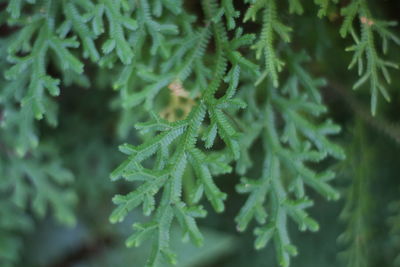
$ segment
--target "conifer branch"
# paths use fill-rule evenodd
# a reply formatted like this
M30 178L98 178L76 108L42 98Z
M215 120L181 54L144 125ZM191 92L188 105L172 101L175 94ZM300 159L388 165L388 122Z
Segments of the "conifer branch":
M168 122L154 114L155 122L137 125L142 130L153 132L157 129L162 131L138 146L122 145L119 149L128 155L128 159L117 168L111 175L111 179L118 179L122 177L128 180L138 180L144 183L130 194L123 196L117 195L113 200L118 206L110 217L111 222L122 221L131 210L142 204L146 216L155 213L149 224L134 224L136 231L127 241L127 245L138 244L153 236L153 249L147 263L148 266L157 266L163 258L172 264L176 261L174 253L169 249L169 233L172 222L176 219L184 231L190 238L194 244L202 245L202 236L197 227L196 218L205 216L205 212L199 202L204 194L217 212L223 212L226 194L222 193L214 183L213 178L213 173L223 173L230 169L225 164L217 165L210 160L211 154L206 153L198 147L198 140L207 112L210 120L210 129L206 137L207 147L211 147L217 134L222 138L234 158L239 157L239 147L237 139L237 134L222 110L236 106L243 107L243 103L233 98L236 89L240 66L248 67L250 62L245 61L239 52L233 51L230 45L225 28L219 19L215 17L219 9L217 4L211 0L206 0L202 3L216 45L215 62L212 79L201 93L196 105L185 119L174 122ZM182 184L185 178L185 168L193 168L196 179L196 192L188 203L182 200ZM191 64L184 64L172 75L168 75L163 87L177 78L183 82L190 72ZM205 44L200 42L200 45L187 55L189 62L203 54ZM223 97L216 99L215 94L224 81L224 76L226 81L230 86ZM150 168L143 166L142 162L156 154L155 164ZM181 55L189 49L184 42L177 50ZM205 43L208 39L209 31L206 27L201 36ZM161 201L156 204L154 196L161 193ZM234 67L227 73L227 65L228 59ZM167 62L163 67L166 71L172 65ZM237 41L232 41L239 45L241 35L237 34Z
M292 29L280 22L277 13L276 0L256 0L248 9L245 15L244 22L248 21L250 19L255 21L258 11L263 10L263 14L262 31L259 40L251 47L256 50L256 56L258 60L264 53L265 61L265 70L256 83L256 85L260 84L266 77L269 77L275 86L278 86L278 73L282 70L284 63L277 54L277 48L273 46L277 35L283 42L290 42L290 33Z
M319 17L323 17L327 15L329 7L333 4L336 4L340 1L338 0L314 0L315 4L318 4L316 5L320 6L320 10L318 11L318 15Z
M376 114L378 98L378 92L388 101L390 101L390 96L383 81L390 85L391 80L388 68L393 68L397 69L398 65L383 58L380 54L385 55L388 51L388 43L392 42L400 46L400 39L387 28L396 25L396 22L388 21L381 21L374 18L369 9L367 2L363 0L354 0L347 6L343 8L341 12L344 17L344 21L339 33L345 38L351 32L355 44L347 48L346 51L350 51L354 53L352 60L349 66L350 69L357 65L358 69L359 80L354 84L353 89L357 89L369 80L371 95L371 111L372 115ZM358 17L360 26L360 35L353 29L353 23L356 17ZM381 47L382 53L378 52L377 45ZM376 41L382 39L379 43Z
M42 27L39 31L38 36L30 55L23 59L31 69L17 73L11 82L0 78L0 128L0 222L0 238L1 242L0 257L0 264L6 266L13 266L20 257L19 252L23 246L20 235L34 229L35 224L34 217L41 219L51 211L56 219L66 225L75 225L75 216L73 212L73 207L77 200L76 194L70 186L73 181L73 174L64 167L53 145L44 143L38 144L37 131L31 108L32 100L27 99L29 95L25 95L26 86L32 86L28 89L32 92L47 85L39 84L31 85L35 83L47 83L53 78L45 77L40 77L39 72L44 75L44 67L45 57L44 52L49 45L44 43L53 41L46 31L48 26L42 21L25 27L12 43L9 38L0 41L0 69L3 73L7 68L10 72L10 67L5 60L6 58L7 48L13 53L22 47L29 49L29 38L23 41L20 36L27 36L33 34L34 29ZM50 124L56 124L54 116L54 103L43 97L46 101L47 119ZM19 102L27 103L20 108ZM51 92L55 92L58 90L53 88Z
M239 232L245 230L250 222L254 219L261 225L253 230L256 236L255 247L260 249L266 246L269 241L273 241L277 250L278 259L280 266L289 266L291 256L297 255L297 248L291 244L287 228L287 220L291 217L299 226L300 230L306 230L317 231L319 227L317 222L311 218L305 210L314 204L305 193L305 185L312 188L328 199L338 199L339 193L327 183L335 176L332 171L317 172L308 167L307 162L319 162L329 156L339 159L344 159L344 153L340 147L332 143L326 136L339 133L340 128L329 120L319 125L313 120L308 120L309 117L317 118L327 110L321 103L321 98L318 91L317 86L321 85L320 81L312 79L310 75L301 67L300 63L305 58L304 54L296 57L289 54L289 69L294 70L284 86L283 92L279 92L273 87L268 88L269 92L268 99L264 107L260 108L250 119L247 123L260 125L263 129L258 132L263 143L265 156L261 178L257 180L250 179L245 177L241 179L241 183L237 188L238 192L250 194L247 200L236 218ZM277 113L281 114L285 128L280 129L277 119ZM263 114L257 118L259 113Z

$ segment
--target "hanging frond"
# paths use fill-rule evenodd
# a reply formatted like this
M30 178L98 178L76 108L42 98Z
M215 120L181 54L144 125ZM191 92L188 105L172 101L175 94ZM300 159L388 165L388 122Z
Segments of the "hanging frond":
M258 41L251 47L256 50L256 55L258 59L263 55L265 59L265 69L256 83L257 84L261 83L267 76L271 80L274 86L278 86L278 73L283 70L284 62L279 57L277 53L278 50L275 46L275 41L278 37L285 42L290 42L290 32L293 30L279 21L277 8L275 0L256 0L248 9L245 15L244 22L248 21L250 19L255 21L257 14L261 9L263 12L262 31Z
M341 12L344 17L344 21L339 33L345 38L350 32L355 44L347 48L346 50L354 53L349 69L357 66L359 78L354 85L353 90L363 86L367 82L369 82L371 97L371 111L372 115L376 114L379 92L388 101L390 101L390 97L386 87L385 82L390 85L391 81L388 69L393 68L397 69L399 65L383 58L381 54L385 55L388 51L388 43L392 42L400 46L400 38L390 31L389 27L396 25L398 23L391 21L382 21L375 19L371 13L366 1L362 0L354 0L347 6L343 8ZM360 34L354 29L353 24L356 17L359 19L360 30ZM382 54L378 51L377 46L381 48Z
M169 241L170 224L176 219L184 231L197 246L202 244L202 236L197 226L197 218L203 218L206 214L201 205L197 204L204 194L216 212L223 212L226 195L216 185L213 178L214 173L225 173L227 168L223 165L219 166L209 158L213 155L200 148L198 141L202 128L209 128L205 137L208 149L212 146L217 135L223 140L230 151L233 158L239 158L239 145L237 140L238 134L225 114L227 108L243 107L243 103L233 98L238 82L241 65L245 68L253 63L244 59L238 51L232 51L225 28L220 21L213 20L218 9L217 4L210 0L204 0L203 5L215 42L216 52L212 78L205 89L199 92L200 96L187 118L174 122L164 120L153 113L153 121L136 125L143 132L159 132L139 146L134 146L127 144L121 146L119 150L128 155L128 159L112 172L111 179L123 178L129 181L141 181L141 185L132 192L126 195L116 195L112 201L118 206L110 217L111 222L121 222L129 212L141 204L145 215L154 214L148 224L134 224L135 233L127 241L128 245L139 245L143 241L153 237L153 249L147 262L147 266L156 266L161 262L162 258L170 263L175 263L176 257L170 248ZM180 57L171 57L172 61L183 60L181 67L171 72L172 64L167 61L162 67L171 74L167 76L163 74L165 81L160 85L158 90L175 81L180 82L169 86L174 90L182 90L182 85L191 71L191 63L203 53L211 31L206 27L194 40L188 40L189 44L183 43L177 47L177 53ZM183 185L188 167L192 169L196 180L196 192L189 201L183 201L182 196ZM215 94L225 81L229 86L224 96L217 99ZM236 40L230 41L238 46L248 43L241 41L245 38L238 34ZM146 166L143 162L153 158L151 167ZM227 65L228 59L233 66L228 72ZM161 199L157 204L155 195L160 195ZM207 113L210 123L206 125L205 120ZM148 75L149 82L153 80L154 75ZM196 43L195 47L189 46L192 41ZM144 96L148 97L149 93L147 90ZM156 83L161 79L154 79Z
M328 183L334 176L333 171L318 172L309 167L309 163L317 163L330 156L339 159L344 159L344 151L328 139L328 135L337 134L341 128L330 121L318 124L318 118L327 110L322 103L318 88L321 84L321 80L314 80L304 69L300 64L305 58L304 53L298 56L289 55L289 67L293 71L284 86L282 92L277 91L273 86L268 88L268 98L265 104L256 111L246 122L250 125L259 125L259 137L262 141L265 155L260 179L252 179L243 177L237 188L238 192L248 194L249 197L236 218L237 226L239 231L244 231L252 220L256 220L261 226L255 228L254 233L256 235L255 246L258 249L264 248L270 241L275 244L279 265L287 267L290 263L290 257L297 255L297 249L290 241L287 224L289 218L295 221L302 231L307 230L316 231L320 228L318 224L305 210L313 205L313 201L306 195L305 186L309 186L329 200L338 199L339 193ZM283 120L284 128L280 127L277 121L279 115ZM253 127L246 127L250 132L254 132Z

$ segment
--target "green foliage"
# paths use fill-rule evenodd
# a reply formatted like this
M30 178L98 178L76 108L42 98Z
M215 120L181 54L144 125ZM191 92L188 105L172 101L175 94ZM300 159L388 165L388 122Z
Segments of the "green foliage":
M335 71L342 71L344 84L354 80L340 65L345 50L353 53L349 68L357 67L359 79L354 83L354 90L370 82L371 112L376 115L379 92L387 101L391 99L386 88L391 82L388 68L398 68L389 43L400 44L399 36L390 29L396 22L375 19L366 0L339 1L333 0L300 1L250 0L239 2L228 0L183 1L179 0L1 0L0 23L4 32L0 38L0 148L0 266L25 265L24 239L50 217L69 227L79 223L101 235L121 236L115 234L119 226L108 227L104 215L111 213L108 220L113 224L133 221L133 231L125 241L126 246L147 250L142 259L149 266L182 265L174 236L181 231L183 241L189 240L196 246L202 246L212 234L203 226L221 223L223 217L214 214L228 211L222 229L231 222L240 233L252 228L251 242L258 251L273 244L278 266L293 266L294 256L303 253L295 226L301 231L319 231L324 223L314 211L320 209L320 198L337 201L340 197L333 163L340 162L353 180L343 196L345 205L341 216L346 228L339 239L345 247L343 262L349 266L367 266L369 262L370 223L366 219L371 215L370 178L376 160L363 148L369 145L359 125L355 131L347 151L337 144L348 117L367 120L397 140L396 127L387 126L386 120L371 117L356 105L352 96L335 92ZM336 98L345 99L354 111L349 117L334 102ZM352 36L354 44L344 49L340 38L331 37L331 31L342 37ZM389 220L396 237L399 220L396 215ZM319 62L313 53L317 46L325 62ZM318 37L325 42L312 43L322 28L325 35ZM116 155L115 144L123 142L118 148L123 155ZM112 183L104 179L111 172ZM114 207L107 205L111 197ZM112 172L110 166L118 165ZM325 18L333 22L327 25Z
M355 44L345 49L348 51L354 52L352 60L349 66L349 70L357 64L358 70L358 75L362 77L354 84L353 89L360 88L365 82L370 81L371 101L371 111L374 116L376 114L378 93L381 93L387 101L391 101L382 79L391 84L391 79L387 68L398 68L397 64L387 60L382 57L377 49L377 45L375 40L377 35L381 40L380 46L383 54L388 53L388 42L391 41L400 46L400 39L387 28L397 25L397 22L391 21L383 21L377 20L372 16L366 1L362 0L353 0L348 6L343 8L341 12L344 17L344 21L340 31L341 37L346 37L350 31ZM360 37L353 28L353 21L358 17L361 30Z
M302 230L318 230L318 224L308 216L304 209L312 205L312 201L308 199L304 192L304 182L329 199L338 199L338 193L326 183L335 176L330 171L318 174L301 162L293 164L295 159L318 162L330 155L340 159L344 159L344 154L340 148L329 141L324 135L337 134L340 128L328 121L321 125L314 125L306 119L302 113L311 113L314 117L326 112L317 87L324 84L322 80L314 80L299 66L299 61L304 59L304 54L298 58L291 55L290 69L293 73L284 88L285 92L282 97L271 87L267 99L271 99L260 108L253 106L248 110L247 119L242 120L241 125L259 134L243 133L243 138L238 135L226 114L230 110L246 107L240 99L232 99L240 77L241 69L252 77L259 74L255 64L244 59L235 49L239 44L250 45L253 39L251 35L241 35L241 30L236 31L235 39L228 41L225 27L215 17L219 9L215 3L203 3L205 14L210 20L211 33L215 41L215 60L212 80L199 94L196 105L185 119L175 122L168 122L153 113L152 122L137 124L136 128L144 133L155 132L140 146L122 145L119 149L129 157L111 175L112 179L124 178L129 181L139 181L143 183L135 191L126 195L117 195L113 200L118 207L111 216L111 222L122 221L131 210L142 204L144 214L148 216L154 211L155 215L148 224L134 224L135 233L127 240L127 245L137 245L152 236L154 246L148 262L148 266L156 266L161 254L169 263L174 263L175 257L170 250L168 242L168 233L175 216L184 231L195 244L202 244L202 237L196 225L195 217L205 217L202 206L197 205L204 193L208 200L217 212L222 212L226 195L217 188L212 179L213 175L232 171L228 165L212 166L209 154L196 147L199 132L204 128L205 148L211 148L217 135L221 138L227 147L227 158L241 162L245 161L240 155L240 143L246 144L245 151L260 135L267 153L264 166L263 182L257 183L244 178L243 183L239 188L245 188L254 182L253 189L238 189L243 192L252 192L251 196L237 217L238 229L243 231L254 215L260 223L266 224L266 208L273 213L270 224L255 230L257 237L255 248L264 248L269 238L274 237L281 266L289 266L289 254L297 254L296 250L287 238L286 217L290 216L297 222ZM163 67L158 78L147 75L151 83L133 99L136 105L140 104L141 96L146 99L146 103L152 103L153 91L158 92L160 88L177 80L183 84L191 71L193 65L187 65L183 57L186 51L200 60L205 44L201 40L209 41L207 27L197 39L198 46L194 46L195 52L179 50L172 54L181 56L183 64L179 64L184 69L178 69L177 74L163 74ZM256 1L246 13L244 20L255 16L258 9L265 8L265 14L261 39L255 44L266 51L266 62L271 62L270 57L275 58L275 51L272 45L272 28L285 40L289 41L288 28L277 20L275 1ZM186 201L182 201L182 186L187 167L193 170L196 186ZM286 116L287 125L283 131L284 139L283 143L292 146L289 151L281 145L278 130L274 126L274 112L273 107ZM261 83L266 73L270 74L273 86L277 86L277 70L282 67L283 61L279 60L266 68L257 84ZM296 177L288 190L283 188L282 181L287 174ZM222 81L229 84L224 94L217 99L214 95ZM270 190L279 193L271 195L271 207L264 207L265 198ZM154 156L150 168L144 166L146 160ZM238 171L243 174L248 167L245 162ZM287 164L288 174L280 170L279 166ZM155 200L156 194L162 194L158 207ZM295 201L288 197L289 191L295 192ZM233 67L225 72L227 59ZM300 85L306 90L302 94L299 90ZM226 5L220 9L226 14ZM209 123L204 125L207 113ZM164 64L172 65L169 59ZM280 207L282 202L286 203L284 207ZM228 27L234 23L228 21ZM173 217L169 214L174 210ZM289 102L285 96L290 96ZM197 93L199 89L192 89Z
M319 228L318 223L308 215L305 209L313 205L313 201L305 194L305 185L309 186L324 196L328 199L338 199L340 194L327 183L334 177L334 172L328 171L318 173L308 167L310 162L319 162L331 155L339 159L344 159L344 153L341 148L330 142L326 136L340 132L340 128L329 120L319 125L315 119L309 121L308 117L320 117L327 110L321 103L321 98L317 86L324 84L323 80L314 79L306 72L302 68L300 64L305 58L304 53L297 56L289 55L289 68L293 70L285 83L281 92L270 86L268 100L260 107L249 109L245 120L251 127L245 128L252 132L257 132L262 142L265 155L261 176L258 180L243 177L237 188L240 193L248 193L249 197L237 216L238 229L242 232L253 218L262 226L253 230L256 236L255 247L260 250L272 239L277 250L278 259L281 266L289 266L290 256L294 256L298 253L296 247L292 245L288 234L287 221L289 217L297 223L301 231L310 230L316 232ZM281 114L285 126L278 126L276 119L276 113ZM239 171L245 173L246 166Z
M320 6L320 10L318 12L318 16L321 17L326 16L328 12L329 7L334 4L336 4L340 1L338 0L314 0L315 3Z
M18 251L22 241L18 238L18 233L32 229L34 225L32 215L26 213L30 209L35 217L42 218L46 215L46 211L50 208L56 219L67 225L73 225L75 221L75 216L72 210L72 206L77 200L74 191L64 187L73 181L73 174L62 166L62 162L58 158L58 152L52 144L41 143L36 149L29 149L39 144L36 135L37 128L32 121L32 106L22 104L26 98L21 91L28 80L25 74L17 80L8 83L2 79L0 82L3 89L0 101L2 120L1 119L0 144L0 191L1 213L0 220L1 246L0 263L5 266L19 259ZM3 71L7 66L2 56L0 67ZM4 47L6 42L2 41L2 52L6 51ZM16 103L21 103L21 109L16 108ZM50 124L55 118L48 118Z
M220 22L209 21L215 38L216 52L212 81L201 93L200 98L186 119L170 123L154 114L153 122L146 124L139 124L136 128L146 132L160 131L140 146L132 146L128 144L120 146L120 150L130 157L111 174L112 179L123 177L129 181L144 181L135 191L124 196L116 195L112 201L119 206L110 217L111 222L122 221L129 211L142 204L144 215L150 215L155 210L155 216L151 222L144 224L135 224L133 228L137 231L127 240L127 245L138 245L147 237L155 234L153 249L147 264L155 267L160 261L160 255L171 263L175 262L175 255L171 252L168 241L171 223L175 217L185 233L196 245L201 245L203 241L202 236L197 227L195 218L206 216L205 211L201 205L189 205L181 200L183 177L186 168L191 167L197 179L195 193L190 198L189 202L194 204L200 201L204 193L216 211L221 213L224 209L224 202L226 195L219 190L212 179L212 174L230 171L230 167L223 163L218 165L211 162L211 156L196 147L201 128L208 127L205 137L207 147L211 147L217 134L225 143L229 149L231 158L239 158L239 149L236 132L225 114L224 109L239 107L244 107L244 103L232 98L236 89L240 66L248 62L237 51L233 51L229 43L239 42L242 37L239 31L234 40L228 41L224 27ZM226 91L225 95L217 99L214 94L226 77L233 80ZM218 10L214 2L204 2L204 10L208 18L213 18ZM142 162L155 155L154 165L149 168L144 167ZM183 82L186 77L178 74L184 72L191 72L191 69L185 70L180 69L175 77ZM155 195L162 190L161 200L157 208L155 202ZM208 114L210 122L209 126L203 126L206 114ZM226 69L228 59L233 66L227 74ZM205 51L201 42L197 49ZM187 69L192 66L184 64Z
M285 42L290 42L290 36L291 28L281 23L277 15L276 0L256 0L247 11L245 15L244 22L250 19L254 21L259 10L263 10L263 15L262 30L259 40L251 47L256 50L257 60L263 53L265 58L265 70L262 75L256 83L258 84L267 76L271 79L275 87L278 86L278 73L283 70L284 62L277 56L277 50L274 46L275 33ZM293 4L293 10L299 10L298 4Z

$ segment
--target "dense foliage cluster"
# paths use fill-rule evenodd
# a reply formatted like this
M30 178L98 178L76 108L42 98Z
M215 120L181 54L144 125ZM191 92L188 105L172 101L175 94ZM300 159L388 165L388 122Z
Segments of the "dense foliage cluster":
M392 29L396 22L377 19L388 9L378 1L352 0L279 1L275 0L204 0L198 1L160 0L1 0L0 86L0 266L31 264L24 241L51 216L65 226L85 225L107 235L118 227L94 226L108 224L101 220L109 212L110 223L133 221L133 232L125 239L128 247L151 243L145 254L145 266L184 265L178 260L180 251L173 246L174 235L180 234L198 247L205 243L202 221L223 216L225 211L237 231L253 233L254 248L266 251L274 247L276 262L278 266L303 266L291 263L302 245L296 230L317 232L321 227L310 211L316 201L343 199L340 219L345 227L338 239L342 251L340 264L355 267L373 266L370 241L374 235L373 178L379 168L375 154L386 152L370 145L371 134L366 130L369 125L398 143L400 139L397 128L386 121L396 118L385 105L377 107L381 99L398 101L398 92L390 92L392 69L398 69L394 45L400 45L400 38ZM394 265L399 246L399 207L389 193L381 202L393 208L384 211L384 223L392 229L384 259ZM351 120L340 107L332 105L336 100L349 107ZM109 262L105 266L139 266L130 262ZM334 214L333 203L321 208L321 214ZM342 81L333 79L336 69L345 73ZM351 84L369 94L348 92ZM370 112L363 107L364 98L370 98ZM387 186L398 191L398 185L390 181ZM351 181L334 179L337 173ZM112 196L113 212L106 204ZM117 143L123 155L114 152ZM113 182L103 178L108 172ZM347 66L357 72L343 70ZM312 266L312 259L304 266ZM255 262L250 266L262 266Z

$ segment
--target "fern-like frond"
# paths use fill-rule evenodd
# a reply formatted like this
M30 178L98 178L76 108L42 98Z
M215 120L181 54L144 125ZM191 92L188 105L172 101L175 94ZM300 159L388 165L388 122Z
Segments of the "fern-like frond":
M269 241L274 242L277 252L279 264L283 266L289 266L291 256L297 255L297 250L290 240L287 225L288 218L294 220L302 231L306 230L317 231L319 228L318 223L304 210L313 205L313 201L305 194L305 186L309 186L328 199L338 199L339 194L328 182L334 177L334 173L330 171L317 172L308 166L312 162L317 163L330 156L340 159L344 159L344 153L341 148L328 139L329 135L338 133L340 128L329 120L321 124L317 124L318 118L327 111L322 102L317 88L320 84L319 80L315 80L299 65L304 55L295 57L291 55L288 60L289 69L293 70L284 87L283 92L279 92L272 87L268 88L269 92L267 101L254 116L249 116L249 124L259 124L262 129L258 131L259 137L262 141L265 154L261 177L256 180L243 177L240 184L237 188L238 192L250 195L236 218L237 225L239 231L244 231L254 218L261 226L253 230L256 236L255 247L260 249L266 246ZM283 122L277 123L278 118L282 118ZM283 123L284 127L279 127ZM253 131L251 126L249 130Z
M354 85L352 89L356 89L362 86L368 81L370 85L371 99L371 112L374 116L377 110L378 96L379 92L388 101L390 101L390 97L387 91L385 83L390 84L391 80L388 69L393 68L397 69L399 65L383 58L382 54L386 54L388 49L388 43L393 42L400 46L400 38L390 31L388 27L396 25L396 22L382 21L378 20L373 17L365 0L354 0L347 6L343 8L341 12L344 17L344 21L340 31L341 35L344 37L350 32L352 36L355 44L347 48L346 51L354 52L352 60L349 66L350 69L357 65L360 78ZM356 17L358 17L361 30L359 35L353 28L353 22ZM381 47L383 53L378 52L377 45ZM376 41L381 39L381 42Z
M193 70L193 62L200 60L211 33L214 39L216 48L214 65L211 78L206 87L201 90L190 113L185 119L170 123L152 112L153 121L136 125L142 133L156 134L139 146L123 145L119 149L128 155L128 159L111 174L112 180L122 177L127 180L140 181L141 185L132 192L123 196L117 195L113 200L118 206L109 218L113 222L122 221L131 210L142 204L145 215L153 215L149 223L133 225L136 231L127 241L128 245L137 245L153 236L153 249L147 262L147 266L156 266L164 259L171 263L175 262L175 257L169 246L169 233L171 225L176 219L185 233L196 245L202 245L202 236L197 226L197 218L204 217L206 213L198 202L205 196L217 212L223 212L226 194L221 192L214 182L214 175L232 170L227 165L214 159L213 153L202 150L198 141L204 128L208 129L204 136L207 148L212 148L216 135L222 139L230 151L232 158L239 158L238 134L225 113L228 109L243 108L243 102L233 98L237 87L241 68L252 68L251 62L243 58L239 52L233 50L230 43L237 47L249 43L248 37L237 34L235 39L229 42L225 28L216 15L219 9L217 4L211 0L204 0L203 7L208 20L206 27L197 34L176 46L176 54L161 66L161 71L169 71L170 75L160 74L165 80L161 85L155 73L143 73L143 78L158 85L159 90L169 85L176 94L182 93L182 84ZM192 169L196 182L195 192L189 194L190 200L182 200L182 192L188 167ZM215 95L224 82L229 85L223 96L217 99ZM183 62L178 68L174 66L174 61ZM151 166L144 163L153 158ZM228 60L233 66L227 71ZM148 98L148 90L143 96ZM162 200L156 201L158 194ZM205 120L208 115L209 125Z
M18 156L12 147L7 146L12 143L13 135L13 128L8 128L0 134L0 178L0 224L0 262L3 267L10 263L15 262L19 259L18 252L23 246L21 236L28 231L33 229L35 225L33 218L43 219L46 215L50 213L60 222L66 225L71 226L75 224L75 216L73 212L73 207L77 200L77 197L74 191L70 186L73 181L73 176L71 172L63 167L57 157L57 153L44 144L42 144L27 156L23 157Z
M60 80L48 74L49 59L51 54L55 54L56 61L60 62L58 65L62 72L75 72L77 77L82 76L83 68L83 64L71 51L79 46L79 42L73 37L67 37L58 35L54 20L55 12L59 6L50 1L40 9L41 11L32 16L18 16L18 19L9 21L14 25L19 26L21 29L14 34L12 40L2 43L2 52L9 54L5 57L13 65L5 72L5 76L10 82L5 85L5 91L14 97L21 106L19 113L11 113L11 108L9 116L21 117L19 134L24 135L17 144L18 154L23 155L31 148L37 146L38 140L33 125L35 119L42 119L44 116L50 124L54 126L57 122L56 109L52 96L58 96L60 93Z
M20 258L19 252L23 246L22 237L28 230L34 229L34 218L42 218L51 211L57 220L67 225L73 225L75 221L73 207L77 199L75 192L70 186L73 181L73 176L71 172L64 168L59 155L54 148L54 144L38 143L37 126L34 122L34 116L31 104L26 98L25 87L34 71L43 71L42 66L38 70L30 69L29 71L16 74L12 81L6 81L0 76L0 216L0 266L14 266ZM26 42L22 45L28 50L29 39L23 41L19 35L14 43L10 43L8 39L3 39L0 43L1 47L0 68L2 72L10 66L5 61L7 50L22 42ZM47 110L46 119L52 125L56 124L54 103L47 96L43 95L42 100ZM44 29L39 35L40 41L36 41L31 54L32 60L38 59L40 64L45 61L40 52L40 46L45 42L52 42L52 40L43 39ZM39 86L48 86L53 94L59 90L51 84L52 78L48 76L42 77L38 76L32 82L49 84ZM27 29L31 30L39 25L33 25L24 29L22 35L27 34ZM18 104L22 101L24 105L20 108ZM37 63L31 62L32 68Z
M318 15L319 17L323 17L327 15L328 14L328 10L331 4L336 4L340 1L338 0L314 0L315 4L318 4L316 5L320 6L320 10L318 11Z
M277 36L285 42L290 42L290 33L292 29L279 21L277 8L275 0L256 0L248 9L245 15L244 22L248 21L249 19L256 20L257 13L261 10L263 11L262 31L258 41L252 46L256 51L257 58L260 58L263 54L265 58L265 70L261 75L256 84L261 83L266 77L270 78L274 85L274 86L278 86L278 73L282 70L284 63L279 57L277 53L277 49L274 44Z

